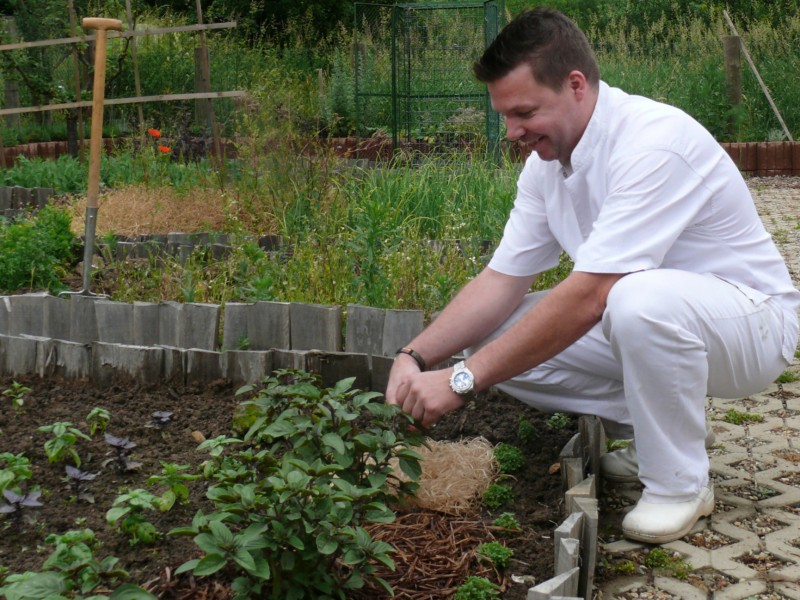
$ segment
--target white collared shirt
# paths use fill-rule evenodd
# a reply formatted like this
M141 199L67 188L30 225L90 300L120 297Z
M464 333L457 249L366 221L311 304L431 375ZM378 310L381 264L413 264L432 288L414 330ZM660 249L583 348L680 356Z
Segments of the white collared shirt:
M565 171L559 161L543 161L534 153L528 158L518 181L518 193L502 238L488 266L504 274L524 276L542 272L557 265L562 248L573 259L577 271L600 273L626 273L649 269L669 268L716 275L736 285L757 304L773 296L792 318L785 318L788 338L796 337L800 293L794 288L787 267L757 213L750 193L736 165L706 129L679 109L638 96L634 96L601 82L596 107L583 135L571 156L571 172ZM785 349L790 361L794 347Z

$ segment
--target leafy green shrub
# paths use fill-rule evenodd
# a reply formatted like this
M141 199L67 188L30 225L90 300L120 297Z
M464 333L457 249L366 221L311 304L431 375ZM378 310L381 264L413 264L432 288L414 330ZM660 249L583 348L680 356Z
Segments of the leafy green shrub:
M520 470L525 465L525 457L520 449L512 445L505 443L499 443L494 449L494 457L498 464L501 473L513 473Z
M47 205L37 213L24 220L11 223L0 221L0 291L7 293L29 288L34 289L44 288L54 292L63 287L59 277L74 257L76 249L76 239L70 229L71 218L66 212Z
M489 542L480 545L477 550L478 554L490 560L497 569L502 570L506 569L508 567L510 560L513 555L513 550L497 542Z
M490 484L484 493L482 497L484 505L491 510L495 510L508 503L514 499L513 491L510 486L499 484Z
M216 456L205 474L216 481L206 493L218 512L208 515L196 514L191 526L170 531L174 535L191 535L204 555L181 565L175 573L191 571L197 577L224 571L232 580L236 596L290 599L343 596L345 590L361 588L368 577L391 591L390 585L376 575L376 562L392 567L391 545L372 539L363 524L391 522L396 516L389 506L415 490L421 472L419 455L410 448L423 442L420 433L407 429L411 419L395 406L376 401L378 393L363 393L353 389L354 378L342 380L331 389L320 389L312 375L294 371L278 371L238 409L235 418L239 431L247 427L237 453L223 456L224 445L234 443L232 438L217 439L210 447ZM400 480L391 466L396 459L409 481ZM253 392L253 386L245 386L239 393Z
M495 598L500 598L499 586L493 583L484 577L469 576L466 580L457 590L453 600L487 600Z

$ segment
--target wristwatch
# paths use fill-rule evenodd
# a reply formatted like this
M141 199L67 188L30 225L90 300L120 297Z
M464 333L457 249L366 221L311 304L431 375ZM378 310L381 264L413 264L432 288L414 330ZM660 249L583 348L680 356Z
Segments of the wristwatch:
M466 366L464 361L461 361L454 365L454 370L449 381L451 390L455 393L461 395L466 395L473 391L474 387L474 375Z

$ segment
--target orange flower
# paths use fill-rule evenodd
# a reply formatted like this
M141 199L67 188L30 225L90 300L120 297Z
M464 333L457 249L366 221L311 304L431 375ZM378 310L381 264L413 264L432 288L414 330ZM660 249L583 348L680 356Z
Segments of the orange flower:
M163 153L170 153L171 151L172 150L168 147L163 145L159 145L161 146L158 146L158 150Z
M161 134L160 130L154 129L155 128L151 128L146 131L150 135L155 139L156 139L160 138Z

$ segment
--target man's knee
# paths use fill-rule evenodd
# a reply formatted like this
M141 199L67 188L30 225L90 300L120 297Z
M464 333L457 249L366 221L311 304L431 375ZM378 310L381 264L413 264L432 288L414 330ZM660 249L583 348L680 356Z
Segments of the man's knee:
M629 274L622 278L614 285L609 293L602 321L604 335L609 339L611 335L640 336L656 325L662 326L667 323L676 321L678 313L682 310L679 290L676 290L671 278L660 270L649 270Z

